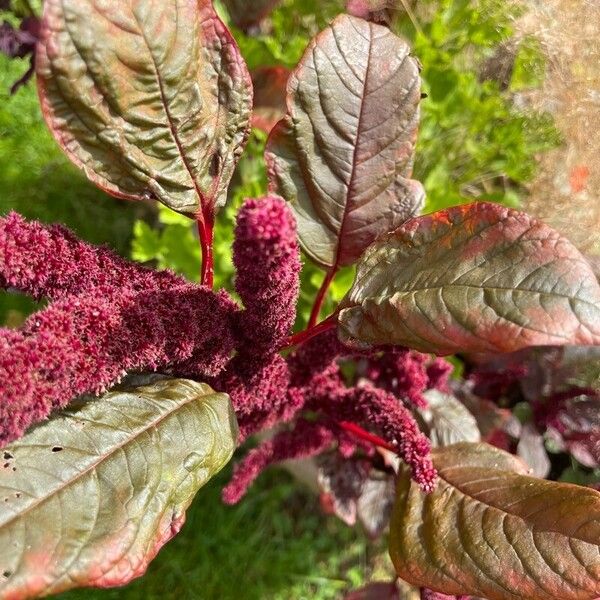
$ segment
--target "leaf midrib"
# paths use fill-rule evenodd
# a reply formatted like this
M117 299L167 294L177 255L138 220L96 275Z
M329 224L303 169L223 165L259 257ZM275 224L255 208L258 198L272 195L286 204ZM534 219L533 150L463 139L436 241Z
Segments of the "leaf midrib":
M368 95L367 90L370 74L372 55L373 41L373 26L369 21L369 43L364 83L361 96L361 104L357 124L356 135L352 158L352 171L348 182L346 195L339 232L337 233L336 238L337 242L335 259L331 269L335 270L339 267L342 248L342 243L348 219L350 200L350 195L354 185L358 168L357 162L362 125L364 118L366 99ZM335 38L335 32L332 26L332 34Z
M524 523L527 529L532 532L537 531L541 533L556 533L568 539L576 540L586 544L594 545L590 542L574 535L569 535L562 531L550 528L544 529L536 529L522 516L491 503L475 497L463 490L460 483L453 483L438 471L439 478L451 489L455 490L459 493L473 502L498 511L502 513L515 518ZM514 476L527 478L529 476L521 474L508 472L509 476ZM529 477L531 479L535 481L535 478ZM540 480L541 483L546 480ZM464 482L465 486L468 482ZM468 469L470 467L463 467Z
M0 523L0 528L4 528L14 521L21 518L32 511L55 495L60 494L63 490L77 482L104 462L112 457L119 451L142 435L153 429L157 428L162 422L177 412L186 405L196 401L200 401L200 398L206 396L194 395L191 398L185 399L171 410L159 416L145 425L123 441L115 446L111 446L110 451L103 455L98 456L98 460L93 461L89 466L55 488L50 492L44 496L38 499L23 510L15 514L7 520ZM69 419L74 418L69 414L58 417L56 419ZM141 400L147 403L149 400L138 394L134 394ZM89 419L89 422L98 424L99 422ZM112 427L107 424L100 424L104 427ZM22 446L23 450L29 446Z
M149 43L145 32L139 21L135 11L132 10L132 14L139 29L143 40L147 48L152 63L161 100L167 119L167 123L172 136L183 164L189 176L195 191L198 198L198 215L204 222L204 210L206 202L206 198L193 174L193 172L183 145L179 137L179 133L175 125L166 96L164 86L157 63ZM178 10L176 7L176 20L178 16Z
M399 294L407 294L451 288L465 288L481 290L500 291L508 291L563 298L570 300L575 300L582 303L588 304L598 310L599 308L595 303L577 296L572 296L565 294L512 287L488 286L480 286L473 284L458 284L453 283L449 284L442 284L404 290L396 290L391 295L369 296L360 301L357 305L361 305L368 301L380 302L388 298L392 298Z

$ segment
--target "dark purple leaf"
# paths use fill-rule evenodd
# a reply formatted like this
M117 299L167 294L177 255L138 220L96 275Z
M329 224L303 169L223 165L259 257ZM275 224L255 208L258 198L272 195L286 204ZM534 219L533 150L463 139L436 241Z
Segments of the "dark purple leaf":
M565 401L554 417L548 423L550 435L562 449L568 451L583 465L592 468L600 468L600 396L594 395L587 396L583 395Z

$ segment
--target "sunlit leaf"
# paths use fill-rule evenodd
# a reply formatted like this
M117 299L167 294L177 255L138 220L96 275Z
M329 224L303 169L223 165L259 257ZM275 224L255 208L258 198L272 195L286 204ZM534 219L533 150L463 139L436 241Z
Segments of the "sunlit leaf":
M487 445L463 443L432 451L440 479L437 489L430 495L423 494L404 468L398 480L397 497L391 524L390 553L399 576L413 585L425 586L451 594L470 594L490 600L591 600L600 596L600 493L588 488L538 479L527 475L527 469L518 458Z
M410 179L419 117L420 83L418 64L409 54L409 46L387 28L347 15L341 15L312 41L300 64L292 74L288 86L288 114L272 132L265 156L269 166L271 191L278 193L291 202L297 219L300 240L306 253L321 266L334 267L352 264L378 236L394 229L419 211L423 202L423 190L419 183Z
M343 302L339 318L341 336L347 340L373 344L395 344L438 354L450 354L458 352L509 352L536 345L600 344L600 287L585 259L571 243L549 227L523 213L493 204L482 203L453 208L413 219L372 246L361 260L353 288Z
M248 135L252 96L249 74L234 41L214 11L211 0L45 0L41 40L36 60L39 91L45 118L56 139L73 162L97 185L115 196L136 200L155 198L177 211L193 215L200 212L208 219L225 202L227 187Z
M185 380L155 378L137 388L110 392L101 398L73 404L71 408L33 430L18 442L1 450L3 465L0 469L0 597L15 600L56 593L73 587L90 586L105 587L121 585L141 575L162 546L178 532L184 523L186 510L197 491L228 462L235 447L238 430L228 395L213 392L207 385Z

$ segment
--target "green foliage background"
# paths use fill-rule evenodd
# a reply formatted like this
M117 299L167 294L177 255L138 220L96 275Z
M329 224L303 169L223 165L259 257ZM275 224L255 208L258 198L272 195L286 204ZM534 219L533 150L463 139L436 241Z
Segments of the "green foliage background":
M393 27L410 42L421 64L426 96L421 105L422 119L414 177L423 182L427 193L425 213L478 199L518 206L526 184L535 175L536 155L557 145L560 140L549 115L520 111L513 105L513 92L538 85L543 79L544 59L539 48L528 39L516 50L511 76L506 81L484 79L480 73L512 34L511 24L516 14L505 1L494 0L422 0L417 15L398 12ZM232 28L250 69L265 65L281 65L293 68L301 57L311 37L343 10L343 2L336 0L284 0L272 15L267 32L250 36ZM142 222L136 223L132 257L141 261L154 261L161 267L170 267L196 279L200 256L189 224L161 207L155 227ZM244 198L262 196L266 191L266 176L262 159L266 135L256 130L238 170L228 207L221 216L215 242L217 283L231 289L233 274L230 252L235 212ZM324 278L321 270L306 261L302 276L302 290L296 328L301 330L306 324L314 297ZM323 309L323 315L331 312L335 304L342 299L352 282L353 269L345 269L337 275ZM220 12L227 22L227 11L220 5Z
M511 35L511 11L500 0L420 0L414 16L399 12L394 27L410 41L423 67L424 90L429 96L422 101L422 125L414 174L427 188L427 212L480 198L517 206L535 170L535 155L560 142L548 116L518 111L512 93L538 85L543 78L544 58L534 41L527 40L517 49L509 78L501 81L480 76L484 68ZM263 599L337 598L371 578L373 561L365 554L366 541L362 534L320 514L316 498L305 494L279 471L265 475L242 504L233 508L221 506L218 493L228 475L220 476L197 496L183 533L168 545L151 567L148 576L120 591L74 592L63 596L70 599L107 598L234 598ZM11 98L7 90L26 68L26 61L0 60L0 213L14 209L30 218L64 223L90 242L108 244L121 253L162 268L172 268L197 281L201 254L191 221L166 209L114 200L92 186L65 158L43 124L33 83ZM284 0L265 26L252 36L233 31L250 68L266 65L295 66L311 37L344 8L342 0ZM235 215L244 198L262 196L266 191L266 176L262 159L266 135L255 130L234 179L228 206L219 215L215 241L216 285L233 288L231 253ZM306 261L302 274L302 290L297 327L304 327L324 273ZM0 294L0 322L16 324L36 305L14 294ZM353 274L348 268L337 275L322 312L329 313L351 285ZM227 21L226 10L220 5L220 12Z

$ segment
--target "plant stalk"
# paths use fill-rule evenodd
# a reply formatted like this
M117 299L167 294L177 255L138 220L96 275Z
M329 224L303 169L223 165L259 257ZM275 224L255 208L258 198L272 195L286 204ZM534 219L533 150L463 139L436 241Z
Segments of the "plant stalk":
M206 286L212 289L214 282L214 268L213 245L214 218L211 214L210 216L200 216L197 220L197 224L202 254L201 277L201 284Z
M332 329L336 327L336 320L337 314L335 313L317 325L306 329L293 335L288 338L285 348L289 348L306 342L314 337Z
M378 436L370 433L354 423L346 421L342 421L337 423L343 430L360 439L374 445L386 449L396 454L398 453L398 449Z
M327 271L323 282L315 298L308 324L307 329L310 329L316 325L320 312L328 290L339 268L335 266Z

